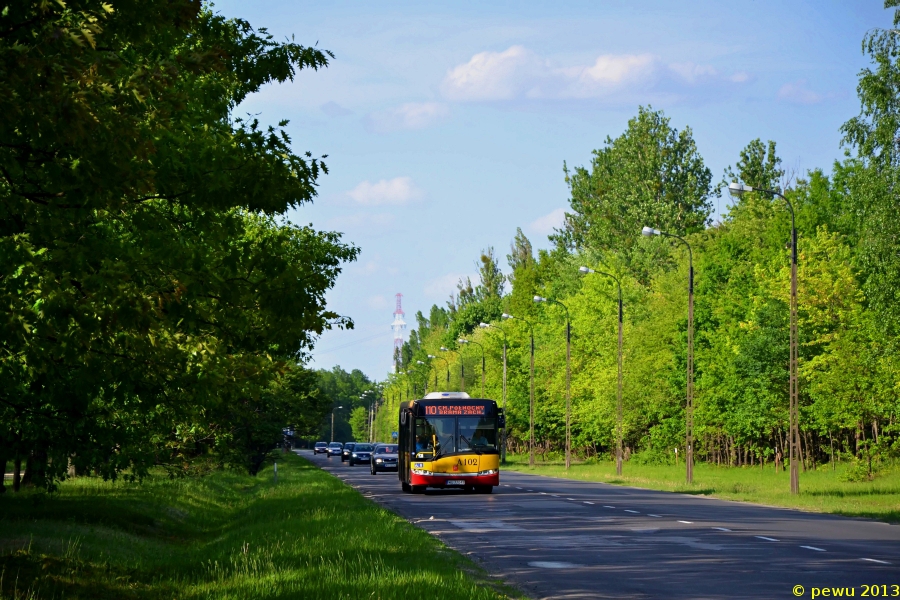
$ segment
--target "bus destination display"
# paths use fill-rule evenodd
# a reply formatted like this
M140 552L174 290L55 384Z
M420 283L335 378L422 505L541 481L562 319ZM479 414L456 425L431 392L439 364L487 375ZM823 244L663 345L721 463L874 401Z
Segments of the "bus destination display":
M433 415L444 416L482 416L486 415L486 405L475 405L457 404L455 405L433 405L425 406L425 414L429 416Z

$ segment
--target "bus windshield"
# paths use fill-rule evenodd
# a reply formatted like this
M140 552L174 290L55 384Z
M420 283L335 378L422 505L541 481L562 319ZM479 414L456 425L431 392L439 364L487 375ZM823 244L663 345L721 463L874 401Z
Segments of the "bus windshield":
M415 445L416 453L444 455L457 452L473 451L477 452L497 450L495 419L491 417L464 417L430 416L416 418Z

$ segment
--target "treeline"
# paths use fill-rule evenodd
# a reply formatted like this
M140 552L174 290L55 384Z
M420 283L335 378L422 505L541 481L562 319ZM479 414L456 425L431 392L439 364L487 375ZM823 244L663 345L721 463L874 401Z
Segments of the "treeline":
M477 345L457 343L460 336L482 345L487 361L485 396L501 399L501 356L504 332L509 341L507 419L511 451L526 451L529 425L529 321L535 335L536 447L543 454L563 451L565 440L565 311L557 305L533 302L536 294L565 304L572 326L572 449L583 457L612 457L615 448L617 369L617 289L613 277L578 272L582 265L617 276L621 281L624 299L624 434L626 454L647 462L674 462L676 448L683 457L685 434L688 251L670 238L640 236L644 225L684 237L692 248L695 273L695 459L726 465L761 465L787 455L789 368L790 219L785 202L756 192L734 199L722 219L712 220L712 202L733 181L783 192L794 207L799 235L799 351L801 460L805 469L833 460L856 460L860 476L870 476L880 461L900 453L898 326L900 322L900 220L895 186L900 182L900 97L894 83L900 76L898 39L894 32L873 30L863 42L873 64L859 75L860 114L841 127L848 155L828 172L816 168L800 176L785 172L774 141L751 140L718 182L702 161L689 126L678 131L661 112L642 107L619 137L606 139L587 166L564 169L571 196L564 226L551 236L553 249L535 253L520 229L507 256L509 275L504 277L492 249L481 255L479 282L462 281L446 306L416 315L417 327L400 354L400 373L391 376L385 392L389 408L379 416L380 432L392 429L398 399L411 389L460 389L460 363L464 364L466 391L481 394L481 350Z
M281 43L242 20L228 20L189 0L102 1L81 0L72 2L13 2L0 13L0 284L0 465L13 464L15 490L25 483L49 486L72 472L138 478L159 464L175 474L211 466L232 465L255 474L288 425L303 436L316 432L331 403L317 391L317 375L303 366L316 336L325 329L353 324L326 309L325 298L344 262L355 259L358 250L335 234L293 225L285 219L286 212L313 200L317 178L327 170L319 158L294 153L283 122L274 128L234 115L236 106L266 83L292 79L298 70L325 68L331 54L288 41Z

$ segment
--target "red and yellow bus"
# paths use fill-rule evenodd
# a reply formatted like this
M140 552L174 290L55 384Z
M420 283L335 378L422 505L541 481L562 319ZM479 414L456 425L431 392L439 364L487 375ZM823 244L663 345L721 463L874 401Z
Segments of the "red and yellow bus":
M492 399L472 399L464 392L436 392L427 394L424 398L401 403L399 417L399 477L404 491L418 493L428 488L454 488L491 494L494 486L499 485L500 431L505 425L502 411Z

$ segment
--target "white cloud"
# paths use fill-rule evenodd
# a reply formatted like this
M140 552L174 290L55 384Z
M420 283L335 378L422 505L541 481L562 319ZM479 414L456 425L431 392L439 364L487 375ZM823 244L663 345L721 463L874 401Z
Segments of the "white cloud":
M669 65L669 68L686 82L692 84L704 79L715 77L718 75L717 70L708 65L698 65L690 62L684 63L674 63Z
M399 130L413 130L422 129L440 121L449 114L449 109L445 104L430 102L423 103L407 103L395 108L385 111L372 113L367 116L366 125L369 130L381 133L386 133Z
M459 280L469 277L476 281L478 275L451 273L429 280L423 289L423 293L427 298L439 300L447 300L452 292L454 295L457 291L457 284Z
M528 225L529 232L539 235L548 235L552 233L555 228L560 228L565 222L565 208L558 208L548 214L538 218Z
M592 64L560 67L518 44L502 52L482 52L475 55L466 63L458 65L448 71L441 85L441 91L446 98L456 101L501 101L525 98L536 99L576 99L605 98L630 92L660 90L672 93L708 82L722 82L726 79L712 66L688 62L667 64L659 57L652 54L604 54L597 57ZM730 79L734 82L746 81L750 77L745 74L734 74Z
M384 205L402 205L423 198L423 192L415 185L410 177L397 177L389 180L383 180L373 183L367 180L362 182L347 193L350 198L359 204L371 206Z
M806 105L820 103L824 98L824 96L812 91L807 88L807 82L804 78L795 82L787 83L782 86L778 93L778 98L789 102Z
M441 86L443 94L452 100L501 100L510 99L521 94L529 83L541 77L550 68L533 53L520 46L513 46L503 52L484 52L474 55L468 63L456 66L448 72Z
M732 74L728 79L733 82L738 83L745 83L751 80L752 78L750 74L743 71L739 71Z

